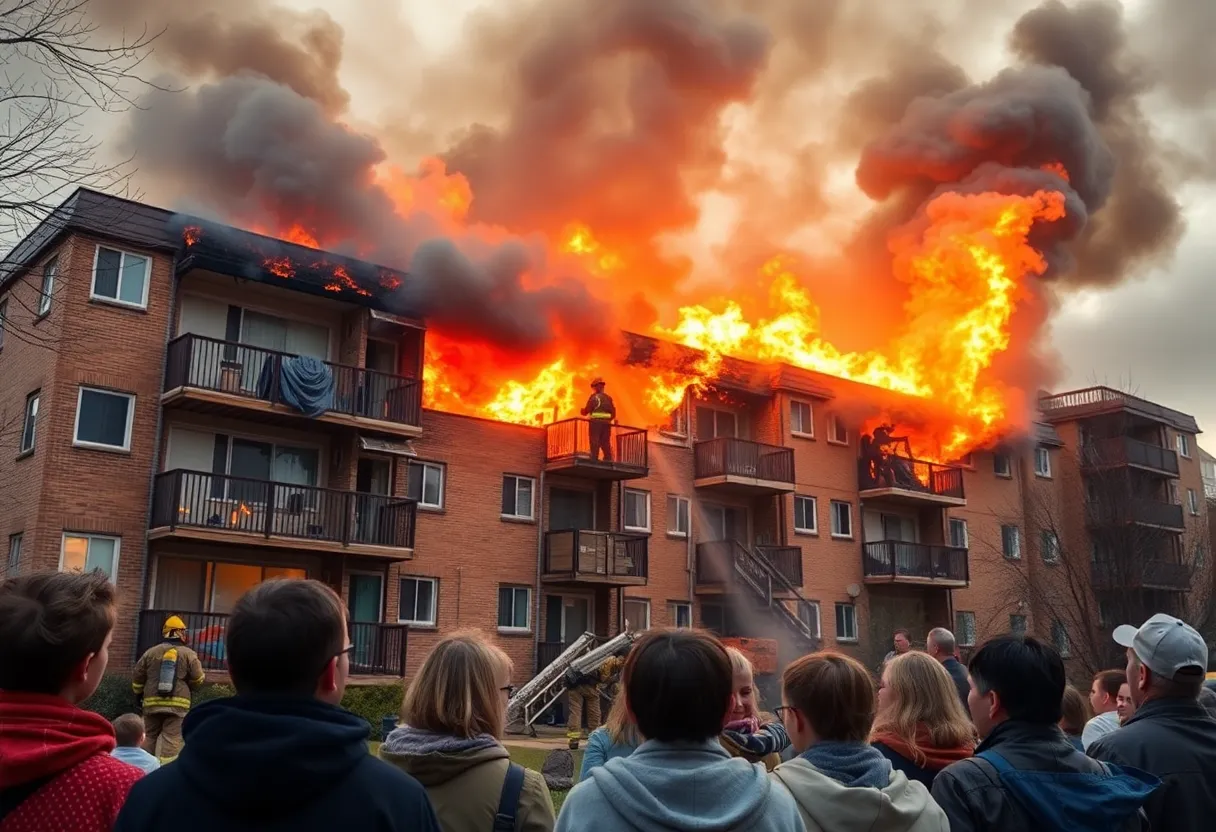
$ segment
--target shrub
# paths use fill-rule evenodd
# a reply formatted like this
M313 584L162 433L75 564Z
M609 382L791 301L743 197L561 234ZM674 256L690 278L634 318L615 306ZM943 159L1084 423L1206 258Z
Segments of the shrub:
M116 675L105 675L93 695L79 705L83 708L97 713L111 721L124 713L140 713L140 706L131 688L130 678Z
M387 684L348 686L341 704L345 708L367 721L369 726L369 735L373 738L379 739L382 719L386 716L399 714L404 694L404 687L401 682Z

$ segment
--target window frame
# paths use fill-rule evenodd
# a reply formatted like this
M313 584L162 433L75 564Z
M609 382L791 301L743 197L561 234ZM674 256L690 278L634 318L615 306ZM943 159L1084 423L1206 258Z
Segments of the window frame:
M1036 445L1034 451L1034 472L1037 477L1048 479L1052 479L1052 469L1050 451L1046 446L1040 445ZM1040 469L1040 457L1044 462L1044 466Z
M969 527L966 518L948 517L948 529L950 545L957 548L969 549ZM954 541L953 529L955 528L955 524L960 524L962 529L962 545L958 546Z
M651 600L647 598L626 596L622 599L621 610L622 618L627 621L628 617L625 612L629 604L639 604L643 606L645 610L645 626L631 628L630 632L645 632L652 628L652 613Z
M533 617L532 604L532 587L516 584L507 583L498 585L497 613L496 618L497 630L503 633L531 633ZM501 592L505 589L512 590L511 620L513 621L519 592L525 592L526 625L522 627L512 625L506 626L497 623L501 618L502 606L501 608L502 597Z
M78 532L64 531L61 535L61 542L58 566L58 572L65 572L64 565L66 550L66 541L70 538L79 538L88 541L86 548L85 563L84 565L87 569L89 550L94 540L109 540L114 542L112 566L112 573L107 576L110 583L116 584L120 561L122 536L101 534L86 532Z
M856 604L851 602L838 602L835 602L835 621L836 629L835 640L838 642L855 643L859 641L858 634L859 629L858 622ZM842 616L842 612L847 609L851 611L851 622L852 636L841 636L841 629L847 629L840 626L842 621L848 623L849 615Z
M1176 432L1176 448L1179 455L1184 458L1191 459L1190 444L1190 436L1182 432Z
M714 406L711 402L699 401L693 403L691 418L691 430L697 441L709 441L726 438L735 439L741 438L742 426L741 413L728 407ZM702 437L697 430L697 413L700 409L714 413L714 435L710 437ZM718 420L719 414L729 415L733 421L733 432L728 435L718 433Z
M689 427L690 417L688 411L687 393L684 398L669 414L669 420L667 424L657 429L658 433L663 436L679 440L687 440L690 432Z
M37 422L40 409L40 389L27 393L23 417L22 427L19 439L19 456L30 454L35 451L37 438ZM27 433L29 438L27 443Z
M9 535L8 539L9 543L6 565L7 571L10 575L16 573L19 568L23 544L24 532L17 532Z
M1061 555L1061 547L1058 533L1052 529L1040 529L1040 553L1044 563L1051 564L1059 564Z
M691 533L691 502L690 498L674 494L668 494L666 499L667 505L667 536L672 538L687 539ZM673 530L671 522L674 515L677 528ZM680 523L681 516L683 518L685 527L681 530ZM673 516L672 507L673 500L675 503L676 509Z
M817 497L813 495L795 494L793 515L794 533L799 535L818 536L819 532L818 527L818 516ZM811 515L813 523L812 527L798 526L798 506L799 500L809 500L811 504Z
M805 439L815 439L814 422L814 410L813 405L810 401L802 399L791 398L789 401L790 405L790 432L792 436ZM795 410L800 407L805 407L810 430L806 430L807 424L800 417L799 420L801 429L795 429L794 424L794 416Z
M89 300L120 306L127 308L143 310L147 310L150 289L152 260L151 256L109 246L98 244L95 247L90 286ZM129 256L145 259L145 265L141 301L137 303L120 299L125 259ZM116 297L112 298L98 294L96 286L100 253L102 249L115 252L120 255L118 271L118 281L116 285Z
M1053 620L1051 626L1051 638L1052 644L1062 659L1066 659L1071 658L1071 640L1066 625L1062 622L1058 620Z
M818 639L822 639L822 614L821 605L818 600L804 599L806 605L812 606L815 611L815 619L814 626L815 628L814 637ZM798 608L799 611L804 607L800 604ZM797 611L795 614L801 619ZM804 619L803 623L807 623Z
M1015 524L1001 524L1002 548L1002 555L1007 560L1022 560L1021 545L1021 531L1019 526ZM1004 531L1006 528L1013 529L1014 552L1010 553L1005 551L1004 540Z
M1191 488L1187 488L1187 496L1189 513L1193 516L1199 516L1200 512L1197 490Z
M622 530L641 533L650 533L652 526L652 515L651 492L646 490L627 488L622 488L621 507L621 516ZM631 526L628 522L628 502L627 495L645 495L646 526Z
M955 610L955 631L958 647L974 647L978 638L977 632L975 612L966 610ZM969 629L966 623L970 622Z
M438 614L438 586L439 582L437 578L415 575L398 575L398 586L397 623L418 627L424 627L433 628L437 627ZM408 580L416 583L427 582L431 584L431 620L413 619L401 619L401 600L403 593L401 592L402 584ZM418 594L415 588L414 605L414 614L417 614Z
M506 520L529 521L535 521L536 513L537 483L536 478L517 474L503 473L503 483L505 487L507 479L513 479L515 483L515 505L516 513L501 512L501 518ZM528 514L518 514L520 495L520 482L526 482L530 484L529 495ZM441 485L441 501L442 499L442 483Z
M1012 479L1012 459L1008 453L1001 452L993 453L993 472L995 476L1008 479ZM997 464L999 459L1004 461L1004 470L1000 470Z
M133 437L133 426L136 404L136 394L119 391L110 389L79 384L75 413L72 440L72 447L111 452L130 453ZM93 442L79 440L79 433L83 393L88 391L127 399L128 404L124 438L124 446L115 446Z
M693 628L693 607L691 603L686 601L668 601L668 608L669 626L675 628ZM679 624L680 610L686 610L688 623L684 625Z
M852 503L848 501L831 499L830 502L830 535L833 539L846 540L850 540L854 539L854 528L852 510ZM840 532L836 531L836 505L842 505L848 507L847 515L849 519L849 529L847 533Z
M422 468L424 475L419 490L419 495L416 502L419 509L433 511L440 511L444 510L446 499L446 465L442 463L414 459L410 459L407 464L407 496L409 491L410 475L413 467L417 466ZM439 471L439 502L435 504L425 502L425 471L429 468Z
M50 259L43 267L41 280L39 286L39 294L35 317L36 321L46 317L51 313L54 287L58 277L58 255Z
M849 445L849 432L847 427L842 428L839 418L836 414L829 412L827 419L826 441L830 444L844 446ZM844 438L840 438L842 429Z

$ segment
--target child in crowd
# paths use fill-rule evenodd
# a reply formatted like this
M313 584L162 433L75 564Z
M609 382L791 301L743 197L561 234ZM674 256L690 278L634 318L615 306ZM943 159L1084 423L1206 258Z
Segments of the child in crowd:
M142 717L136 714L128 713L118 717L113 723L117 746L110 755L137 768L146 773L156 770L160 767L160 761L141 747L145 739L145 727Z
M732 668L732 695L725 725L718 742L733 756L743 758L753 763L763 763L768 771L773 771L781 761L781 752L790 745L789 737L781 723L769 714L762 714L759 710L754 682L754 670L751 662L738 648L726 647Z

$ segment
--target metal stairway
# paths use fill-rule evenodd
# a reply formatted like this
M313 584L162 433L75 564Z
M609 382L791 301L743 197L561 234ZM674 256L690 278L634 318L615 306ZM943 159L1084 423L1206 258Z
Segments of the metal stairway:
M731 568L739 583L748 588L760 605L768 609L809 649L818 649L820 639L802 617L814 618L814 608L788 580L765 558L754 553L740 542L732 540L730 550ZM774 597L774 588L793 596L789 598ZM793 603L794 611L788 607L787 603Z

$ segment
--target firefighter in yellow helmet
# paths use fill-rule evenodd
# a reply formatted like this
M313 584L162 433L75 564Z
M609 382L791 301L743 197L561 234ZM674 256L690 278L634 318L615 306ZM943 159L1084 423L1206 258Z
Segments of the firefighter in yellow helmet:
M137 662L133 675L132 686L137 697L142 697L142 707L146 733L143 748L163 761L172 760L179 753L182 742L182 722L191 705L191 693L202 685L205 677L201 662L197 654L186 645L188 640L186 623L179 616L171 615L165 620L162 630L162 642L146 651Z
M601 377L595 377L590 385L593 391L585 407L580 411L581 415L589 418L589 441L592 461L598 461L601 456L604 462L613 463L611 435L611 426L616 420L616 409L612 398L605 393L605 380Z

